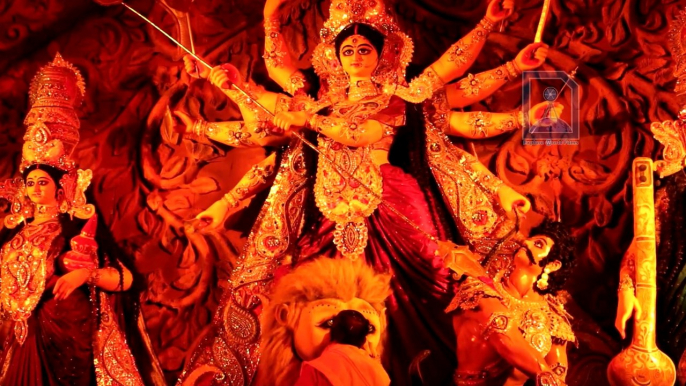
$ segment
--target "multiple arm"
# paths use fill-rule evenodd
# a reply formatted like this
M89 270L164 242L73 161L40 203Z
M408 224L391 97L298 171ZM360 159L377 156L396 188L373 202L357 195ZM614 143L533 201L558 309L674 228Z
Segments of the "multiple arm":
M486 41L487 36L494 28L494 22L485 17L470 33L455 43L435 62L430 66L443 83L447 83L463 75L472 65L478 56Z
M283 37L281 30L281 25L279 19L273 15L265 15L264 28L265 26L265 37L264 58L269 77L282 87L282 89L291 95L295 95L300 90L305 90L306 84L306 79L302 72L294 66L290 55L288 51L288 47Z
M517 79L521 73L514 62L509 62L491 70L485 71L476 75L469 74L467 77L455 83L445 86L448 105L452 108L463 108L483 100L490 96L508 82Z
M458 136L471 139L490 138L522 127L522 113L514 111L506 113L493 113L480 111L476 112L459 112L451 111L449 114L449 123L446 134L453 136Z
M393 128L378 121L372 119L362 120L358 122L344 118L329 117L313 114L308 122L306 126L346 146L357 147L366 146L379 141L384 137L393 133Z
M197 119L192 124L190 135L200 142L208 142L205 140L210 140L234 147L255 147L278 146L285 144L288 138L282 135L278 135L279 130L269 123L271 122L257 121L248 122L242 121L208 122L201 119Z
M304 92L309 85L307 84L304 76L300 70L294 65L281 31L281 25L278 15L278 10L286 0L266 0L264 8L265 46L263 55L269 76L273 80L285 91L291 95L295 95L300 92Z

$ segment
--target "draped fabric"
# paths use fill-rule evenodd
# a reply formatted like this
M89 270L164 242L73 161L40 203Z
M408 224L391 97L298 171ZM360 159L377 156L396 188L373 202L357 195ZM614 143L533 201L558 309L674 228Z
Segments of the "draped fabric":
M48 279L40 301L28 320L28 335L23 345L17 344L12 333L12 322L6 322L0 330L0 337L5 334L0 358L2 362L0 380L1 386L85 386L96 385L93 344L97 327L96 306L90 299L89 289L85 286L75 289L66 300L57 301L53 295L53 289L58 279L65 274L63 260L64 254L69 248L69 240L80 232L85 222L80 220L73 220L63 217L60 221L62 233L51 243L50 252L54 257L54 274ZM149 342L144 326L139 319L140 313L136 299L139 295L137 290L145 285L128 260L122 260L121 252L104 225L99 223L97 237L100 266L111 265L105 261L110 259L129 268L134 276L134 286L127 292L107 295L114 311L108 317L114 317L124 332L126 344L131 350L144 384L162 386L165 381ZM0 231L0 246L9 242L22 228ZM95 294L99 297L99 289Z
M373 359L363 350L353 346L333 343L328 346L318 358L303 363L298 381L294 386L346 386L350 385L363 386L386 386L390 385L390 379L380 364Z
M58 257L55 261L55 275L49 278L44 292L38 305L28 320L28 334L25 342L21 345L16 342L12 333L5 342L4 360L8 361L6 374L3 386L86 386L95 385L95 369L93 363L93 355L92 342L95 324L92 306L85 288L78 288L66 299L59 301L55 299L52 292L55 284L62 274ZM58 238L57 242L62 242L63 238ZM52 248L58 251L62 248Z
M365 253L366 262L380 272L390 272L393 276L391 284L393 292L388 301L387 315L389 320L385 350L393 355L393 361L386 365L394 385L409 385L408 369L413 358L424 350L431 350L430 358L422 367L426 384L439 385L449 380L455 364L454 341L451 320L443 310L450 300L448 280L448 274L435 254L438 245L420 231L406 222L388 206L393 208L409 219L419 228L435 237L436 231L424 193L415 179L398 167L386 164L381 166L383 181L383 203L367 220L369 238ZM334 224L317 212L316 218L307 228L298 243L298 263L322 255L341 258L333 242Z

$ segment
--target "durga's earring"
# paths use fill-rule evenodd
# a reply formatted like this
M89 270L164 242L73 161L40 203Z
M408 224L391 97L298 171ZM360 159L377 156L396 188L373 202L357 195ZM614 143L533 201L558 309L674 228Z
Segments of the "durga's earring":
M548 281L550 272L550 269L546 266L541 276L536 283L536 287L541 290L545 290L547 289L549 285Z
M65 197L64 192L61 188L58 192L59 209L60 213L65 213L69 210L69 205Z

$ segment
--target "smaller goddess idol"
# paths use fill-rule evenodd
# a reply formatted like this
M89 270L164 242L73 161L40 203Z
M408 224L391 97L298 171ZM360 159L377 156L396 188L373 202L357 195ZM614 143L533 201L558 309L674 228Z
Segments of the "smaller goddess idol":
M85 193L92 177L91 170L78 170L71 156L79 140L80 123L74 109L84 98L85 88L80 72L58 54L53 62L41 69L32 82L30 92L31 109L24 122L27 126L20 169L23 176L0 184L0 198L10 201L10 214L4 218L5 229L0 230L0 338L0 384L4 386L79 385L163 385L164 379L153 357L138 309L138 294L142 281L135 273L131 260L121 252L106 228L98 223L95 207L87 203ZM129 345L145 355L135 358ZM115 296L106 293L128 292Z

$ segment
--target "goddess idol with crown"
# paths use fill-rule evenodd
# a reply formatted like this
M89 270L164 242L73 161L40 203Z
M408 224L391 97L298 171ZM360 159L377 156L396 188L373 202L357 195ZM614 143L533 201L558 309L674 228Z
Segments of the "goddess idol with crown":
M92 171L78 169L71 155L79 141L80 122L75 111L85 96L85 84L78 70L58 54L53 62L42 68L32 81L30 91L31 108L24 122L27 127L20 168L21 177L0 183L0 198L10 201L10 212L4 219L4 227L0 226L0 345L0 384L10 386L71 385L164 385L164 379L152 353L137 305L142 280L135 273L131 260L121 252L106 228L98 220L96 207L87 203L85 192L92 178ZM140 348L142 355L134 357L128 343Z
M524 71L541 66L548 52L544 44L530 44L510 63L452 84L447 83L463 75L474 62L494 25L510 15L514 1L491 1L485 19L409 84L404 76L414 48L411 39L401 31L380 0L333 0L321 33L321 43L313 50L312 63L320 79L317 100L310 96L316 89L293 65L275 13L282 1L268 1L265 7L265 57L269 75L290 95L268 92L253 83L231 78L222 65L200 74L191 58L185 58L188 72L208 79L238 105L244 120L211 123L176 113L187 125L185 137L197 141L216 141L233 146L265 146L282 147L246 174L230 192L197 217L216 227L239 201L272 184L269 195L252 230L210 330L188 362L180 382L184 384L202 384L210 378L221 384L241 385L262 384L275 365L261 360L259 317L274 281L289 268L322 255L332 258L363 259L377 271L392 273L391 294L387 302L388 326L384 347L367 347L375 357L384 348L387 368L395 385L407 384L410 361L425 350L432 352L424 373L426 384L440 384L450 379L455 365L455 346L450 317L443 312L450 299L448 276L441 259L452 248L453 228L475 252L485 252L514 228L514 221L507 217L520 206L525 213L530 206L527 200L495 177L475 157L452 145L446 134L482 139L527 125L521 113L459 113L450 110L478 102ZM296 357L306 361L316 358L326 345L326 334L315 331L288 345ZM328 325L326 317L312 329L325 331ZM281 376L283 386L293 384L294 379ZM232 89L232 82L248 92Z

